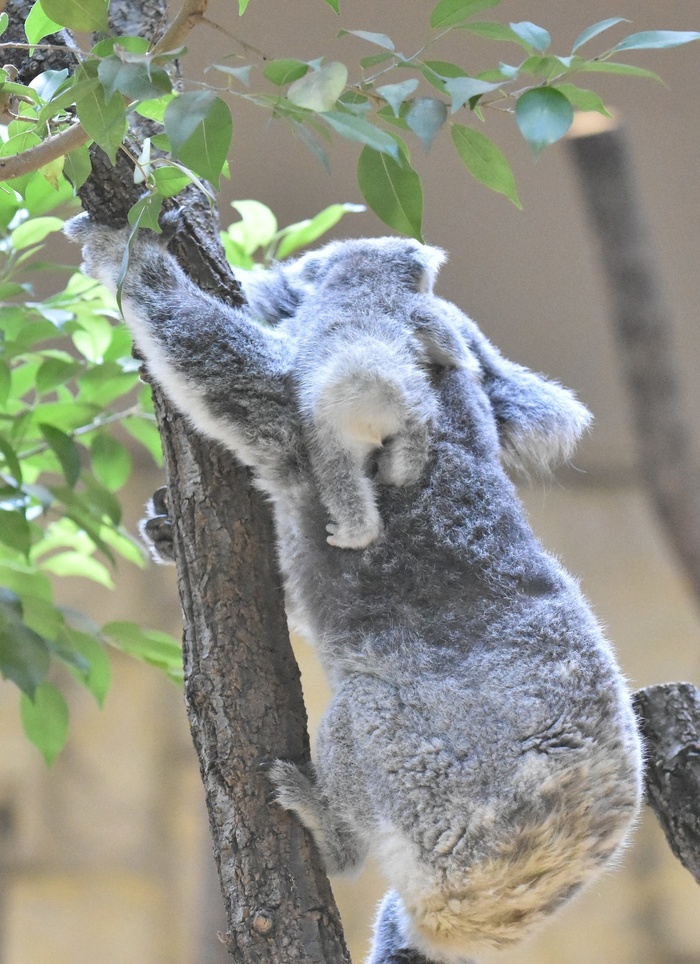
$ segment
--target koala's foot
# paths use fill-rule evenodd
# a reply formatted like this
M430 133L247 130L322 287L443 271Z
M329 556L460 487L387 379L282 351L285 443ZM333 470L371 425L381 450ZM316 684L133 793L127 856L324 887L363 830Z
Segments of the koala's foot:
M327 524L326 529L329 534L327 538L328 544L335 547L351 549L363 549L375 542L381 533L382 529L379 513L375 511L372 515L364 519L343 520L342 522L331 522Z
M367 846L344 821L334 814L327 800L315 782L292 762L277 760L271 766L268 775L273 787L276 802L286 809L295 813L312 834L322 856L327 870L331 873L347 872L359 867L365 859Z
M139 531L144 542L149 550L154 561L160 564L172 564L175 560L175 555L172 520L170 516L167 501L167 487L163 486L157 490L147 504L146 509L147 515L139 522Z
M377 479L381 484L392 485L402 487L416 483L421 477L428 459L427 438L421 433L419 437L411 435L400 435L388 440L378 454L377 461Z

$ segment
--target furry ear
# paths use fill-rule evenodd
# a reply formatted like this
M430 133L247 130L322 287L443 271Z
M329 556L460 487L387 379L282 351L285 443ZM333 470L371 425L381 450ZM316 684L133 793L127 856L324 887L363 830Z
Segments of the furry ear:
M481 367L483 388L490 402L498 428L504 464L526 474L531 470L545 472L570 459L577 441L592 421L592 415L569 390L548 379L504 358L482 333L473 321L450 303L442 302L441 314L459 330Z
M569 459L579 438L592 420L592 415L575 397L573 393L554 382L519 365L500 358L499 365L487 372L484 387L489 397L498 426L504 464L525 473L529 470L546 471Z
M252 313L259 318L271 324L275 324L294 315L303 299L303 293L291 283L287 273L281 267L277 266L267 270L261 269L247 270L236 268L234 273Z
M451 323L449 317L440 312L433 310L429 299L425 299L425 303L416 311L412 312L412 327L416 337L423 347L430 362L445 367L470 369L476 375L481 375L481 367L457 326Z

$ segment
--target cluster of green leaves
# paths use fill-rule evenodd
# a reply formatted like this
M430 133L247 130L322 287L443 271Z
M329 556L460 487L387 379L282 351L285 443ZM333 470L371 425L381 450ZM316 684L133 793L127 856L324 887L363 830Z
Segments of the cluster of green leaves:
M475 18L484 10L498 6L501 0L440 0L430 14L430 33L420 50L410 56L400 53L389 35L362 30L340 30L340 36L353 36L379 50L359 60L357 77L351 80L347 65L337 61L284 58L258 64L212 64L210 77L224 77L224 87L197 83L194 90L173 90L169 67L184 51L163 51L142 37L106 37L87 52L76 51L77 64L75 72L48 72L27 88L16 83L6 72L0 93L10 100L23 126L3 147L6 154L24 151L52 133L64 129L75 114L87 133L113 158L125 138L130 113L134 111L160 124L162 130L144 143L136 167L146 192L130 214L132 224L156 229L163 201L194 181L207 192L205 181L217 186L226 166L233 130L230 102L242 97L289 123L311 152L328 168L327 142L335 135L363 145L358 164L358 184L367 203L385 223L401 233L421 237L423 199L420 179L411 162L406 136L415 136L427 152L442 129L450 129L451 141L467 171L486 186L520 206L512 168L500 149L482 130L487 107L513 114L520 132L536 154L566 134L576 109L607 112L598 94L579 84L582 76L596 73L655 78L654 73L618 58L630 51L673 47L700 39L700 32L655 30L631 34L591 57L583 56L582 49L624 21L622 17L611 17L583 29L565 56L550 53L551 37L546 29L528 21L505 23ZM34 45L59 27L106 32L108 0L37 0L26 23L27 40ZM433 48L446 34L462 31L504 48L493 69L471 74L467 66L434 58ZM85 147L53 162L53 176L63 169L74 185L82 183L90 168ZM260 66L269 91L253 89L254 71ZM248 6L247 0L239 0L239 14ZM338 0L325 0L338 13Z
M122 525L118 493L131 474L132 460L125 441L131 437L160 461L160 442L147 389L138 386L138 363L132 358L130 333L119 322L115 302L102 287L71 269L64 290L42 300L35 297L32 280L43 271L61 267L41 259L45 241L63 226L63 219L47 212L72 198L72 190L62 173L43 171L0 185L0 674L21 689L21 716L26 732L50 763L67 738L68 708L60 686L70 673L102 703L110 683L109 643L162 668L174 679L182 679L180 644L164 633L146 631L130 623L112 623L102 626L56 602L54 577L82 577L112 588L112 570L118 556L144 568L144 551ZM4 133L8 144L17 135L12 123Z

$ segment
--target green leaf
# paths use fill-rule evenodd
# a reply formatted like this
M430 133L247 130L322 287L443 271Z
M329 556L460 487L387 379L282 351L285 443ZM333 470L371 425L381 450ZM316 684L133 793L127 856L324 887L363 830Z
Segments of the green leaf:
M0 542L20 552L23 556L28 556L31 545L31 535L29 525L25 516L24 511L4 509L0 509Z
M586 61L576 69L582 72L607 73L626 76L632 76L651 79L663 83L662 78L657 74L649 70L632 65L608 61L594 61Z
M510 27L516 35L537 50L544 52L551 45L551 37L547 30L529 21L510 23Z
M65 156L63 172L72 186L75 193L85 182L91 171L91 164L88 145L84 145Z
M6 437L0 435L0 453L3 457L5 464L3 470L5 473L9 472L14 479L18 486L22 484L23 476L21 466L14 448Z
M162 446L159 432L154 420L148 417L133 416L124 420L122 424L125 430L142 445L148 450L157 465L162 465L163 461Z
M127 214L128 223L135 228L148 228L160 234L162 230L159 223L159 219L163 204L163 195L157 194L149 193L138 200L129 210Z
M269 61L263 72L265 78L275 85L281 87L291 83L301 78L307 74L309 70L309 65L305 62L294 59L287 58Z
M455 25L469 18L481 10L495 7L501 0L441 0L431 12L430 23L432 28L440 29Z
M393 41L386 35L381 33L377 33L361 30L341 30L338 35L340 37L348 35L353 35L360 38L391 51L395 49Z
M242 16L248 6L249 0L238 0L239 12L239 16Z
M446 91L452 99L451 113L454 113L474 97L482 95L502 87L506 81L491 83L476 78L466 77L446 78L444 85Z
M69 29L87 32L95 32L108 31L107 9L109 4L109 0L41 0L41 5L47 15L60 25Z
M156 98L171 91L172 86L166 71L151 64L124 61L115 54L100 61L98 67L98 76L104 88L108 100L117 93L121 93L132 100L141 101Z
M175 100L177 95L172 93L153 100L143 101L136 106L135 110L139 115L163 124L165 112L170 104ZM155 143L155 138L152 138L152 143ZM166 149L169 149L169 141Z
M145 661L166 671L171 678L181 680L183 675L181 645L172 637L166 633L150 630L146 630L131 622L111 622L103 627L103 635L114 645L123 651Z
M46 764L50 766L65 744L67 738L69 715L68 707L64 698L60 691L50 683L45 682L37 686L32 700L23 692L20 704L20 713L23 726L27 736L41 752L44 757Z
M153 175L156 186L157 192L161 197L170 197L179 194L188 184L192 182L192 178L179 167L166 164L155 169Z
M110 589L114 589L114 584L109 572L103 564L90 556L74 551L67 551L49 557L41 562L40 567L43 571L47 571L62 577L80 577L89 579Z
M700 39L700 32L692 31L679 31L659 30L657 31L648 31L636 33L629 36L612 48L612 52L636 49L666 49L689 43Z
M218 186L222 169L226 160L232 137L233 127L230 109L225 102L208 91L191 94L184 94L172 101L165 113L166 132L170 138L174 156L198 175ZM193 117L183 115L183 109L187 109L187 103L191 103L198 119L196 124L192 124Z
M240 67L234 67L227 65L217 64L213 64L205 69L205 73L209 70L216 70L233 77L240 81L245 87L250 87L250 76L253 68L251 64Z
M484 38L507 42L514 42L529 52L531 48L530 44L517 34L509 27L503 24L495 22L475 22L462 25L461 28Z
M399 232L416 238L422 242L422 189L419 176L411 166L407 158L401 153L399 161L370 147L365 147L360 155L357 174L359 187L369 206L382 221Z
M517 124L523 136L531 146L535 154L539 154L545 147L560 139L568 130L573 120L573 108L563 93L551 87L539 87L527 91L518 98L515 111Z
M411 130L420 138L426 152L429 151L438 133L448 116L447 107L442 101L434 98L416 98L410 105L405 115L405 120Z
M79 120L89 135L105 152L114 165L116 154L126 135L127 123L125 106L122 98L118 97L107 98L102 85L98 83L76 96L76 108ZM87 65L83 65L80 69L85 75L90 76Z
M81 467L78 449L72 438L53 425L45 423L39 423L39 428L44 438L57 457L68 485L73 488L79 479Z
M563 93L574 107L580 110L598 112L608 117L612 116L606 107L599 95L592 91L578 87L572 84L558 84L556 89Z
M68 359L50 357L42 362L36 377L36 389L39 394L43 394L67 382L83 369L83 365L79 362Z
M276 259L283 259L300 248L312 244L321 236L329 230L348 212L361 212L365 210L364 206L355 204L346 203L332 205L320 212L313 218L286 227L282 232L283 236L276 253Z
M389 154L394 158L398 158L398 148L395 141L391 135L373 125L363 118L338 112L328 111L323 114L323 119L339 134L349 140L360 142L371 147L377 151Z
M27 220L14 229L10 236L13 247L18 250L40 243L50 234L61 230L64 223L63 218L51 217L34 217Z
M398 117L400 108L405 99L416 90L419 85L419 80L416 78L412 78L403 82L389 85L384 85L376 88L376 93L383 97L391 107L396 117Z
M232 207L241 215L241 220L230 225L227 229L227 235L242 249L245 254L252 255L260 248L266 248L273 242L278 230L278 222L271 209L257 200L242 200L232 202Z
M591 39L615 25L621 22L630 22L624 18L618 17L614 17L599 21L582 31L576 39L572 47L572 54L580 47Z
M339 62L331 62L324 65L317 71L311 71L293 83L287 93L288 100L296 106L317 112L325 112L330 111L343 91L347 81L348 74L346 66Z
M22 624L18 617L4 604L0 602L0 673L4 678L13 682L30 697L34 695L37 687L46 676L50 665L50 653L45 640Z
M101 708L111 682L111 666L102 644L93 637L70 626L64 626L58 639L67 650L71 650L80 656L87 664L87 670L72 668L73 674L92 694Z
M389 61L392 57L392 53L387 51L362 58L359 61L360 65L363 69L367 69Z
M325 0L326 3L334 10L336 14L339 14L339 0Z
M508 162L498 147L480 131L460 125L454 125L452 129L452 138L459 155L465 166L474 177L491 189L503 194L511 200L518 208L522 208L518 195L512 171Z
M105 433L100 433L95 436L90 446L92 470L95 476L102 485L112 492L116 491L124 485L130 476L132 467L131 456L123 444L113 437Z
M35 44L41 41L45 37L58 31L61 30L61 24L50 18L45 12L40 2L36 2L32 7L25 21L25 33L30 44Z

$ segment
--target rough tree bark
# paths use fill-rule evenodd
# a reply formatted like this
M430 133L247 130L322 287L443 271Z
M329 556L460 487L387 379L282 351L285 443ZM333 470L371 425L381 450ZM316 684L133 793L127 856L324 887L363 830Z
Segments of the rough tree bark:
M700 472L692 448L689 428L683 414L672 340L671 316L651 236L640 200L624 131L615 122L584 113L575 122L567 140L598 249L611 300L613 327L631 408L639 471L651 502L699 604L700 602ZM650 687L635 694L635 704L647 742L646 799L659 820L674 853L700 883L700 819L697 814L700 797L700 697L692 684L678 683Z
M214 851L220 876L229 928L224 940L234 961L271 964L338 964L349 961L335 901L310 837L297 820L269 802L270 786L260 765L277 757L303 761L310 756L299 674L289 642L269 508L250 482L248 472L226 451L192 432L182 418L154 391L165 456L170 505L175 521L178 580L184 620L185 688L188 716L206 793ZM232 303L241 303L235 282L221 253L216 232L216 214L191 196L184 213L182 228L171 247L194 280L204 289ZM96 220L121 226L138 192L124 154L113 169L100 150L93 148L93 173L79 193L84 207ZM128 24L130 32L152 37L164 18L165 2L113 0L109 8L116 24ZM7 10L13 24L23 20L32 4L27 0L10 0ZM74 66L74 58L52 54L51 67ZM18 67L29 78L38 71L23 55Z

